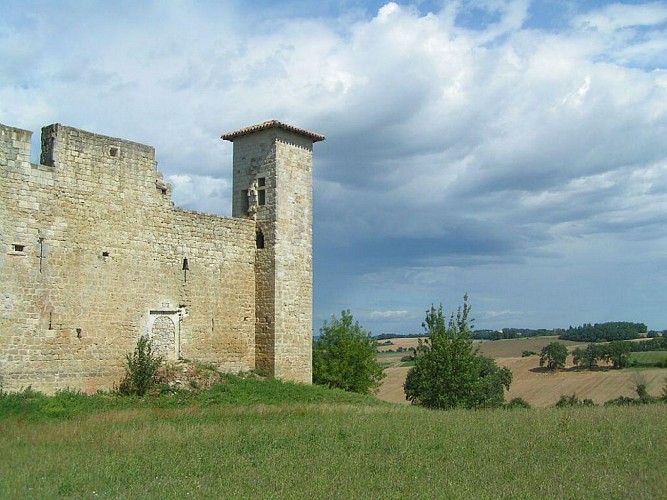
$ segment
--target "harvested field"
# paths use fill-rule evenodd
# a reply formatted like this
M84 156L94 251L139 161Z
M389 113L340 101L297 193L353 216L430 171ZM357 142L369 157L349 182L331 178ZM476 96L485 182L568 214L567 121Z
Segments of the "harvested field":
M427 337L410 337L406 338L395 338L379 341L379 344L389 341L393 344L389 345L378 345L378 352L385 352L390 350L394 351L400 347L406 349L410 347L417 347L419 338L423 339Z
M496 360L499 365L506 366L512 370L514 377L510 390L506 395L506 400L520 397L528 401L531 405L543 407L555 404L562 395L570 395L575 394L581 399L590 397L597 405L620 396L636 397L635 389L637 376L644 377L647 385L648 392L653 395L659 395L667 377L667 369L658 369L634 370L630 369L618 370L599 370L595 371L570 369L554 373L534 371L539 362L537 356L527 358L505 358Z
M506 400L521 397L534 406L541 407L554 405L561 396L575 394L580 398L589 398L598 404L620 396L636 396L634 390L638 376L643 377L647 384L648 393L658 396L667 382L667 369L650 369L636 370L632 369L616 370L607 369L594 371L572 369L570 364L567 370L551 373L538 370L539 360L538 356L520 357L524 350L539 352L547 343L555 341L556 337L535 337L531 338L481 342L480 349L481 354L494 358L499 365L509 367L513 373L513 380L510 391L506 393ZM381 400L408 404L403 393L403 386L409 367L393 366L385 370L386 376L377 396ZM570 348L587 344L559 340ZM407 342L399 344L405 347L416 345L416 338L413 345ZM402 339L409 342L414 339Z
M376 396L381 400L385 401L409 404L405 397L403 390L403 384L410 368L397 366L385 369L386 376Z
M588 343L558 340L558 336L543 336L539 337L530 337L517 339L490 341L483 341L475 340L474 344L480 347L480 353L486 356L495 358L504 357L520 357L523 351L526 350L538 352L551 342L557 341L571 348L581 345L585 346ZM391 350L395 351L400 347L407 349L411 347L417 347L419 338L424 339L427 337L411 337L409 338L397 338L389 339L393 345L381 345L377 348L379 352L385 352Z
M542 336L540 337L533 337L492 341L475 342L480 348L480 354L495 359L513 357L521 357L523 351L528 351L539 352L551 342L557 342L566 345L570 351L578 346L586 346L588 343L559 340L557 336Z

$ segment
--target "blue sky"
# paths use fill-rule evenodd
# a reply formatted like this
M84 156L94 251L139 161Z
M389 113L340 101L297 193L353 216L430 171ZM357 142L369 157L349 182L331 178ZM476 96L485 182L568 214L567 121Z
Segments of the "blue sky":
M667 327L667 2L506 1L502 0L382 2L331 1L58 1L4 0L0 25L0 122L38 132L42 126L56 122L155 146L161 170L172 184L177 205L228 216L231 203L231 144L219 140L222 133L269 119L277 119L327 135L327 141L315 145L315 325L348 307L365 328L375 333L419 333L426 308L433 302L454 310L468 292L477 328L527 327L548 328L607 321L643 321L653 330Z

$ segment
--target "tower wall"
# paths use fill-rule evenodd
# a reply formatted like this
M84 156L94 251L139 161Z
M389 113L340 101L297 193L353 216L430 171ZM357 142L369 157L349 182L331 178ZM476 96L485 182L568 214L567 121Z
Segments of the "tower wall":
M312 209L313 143L324 137L274 122L269 122L263 128L222 136L234 141L234 216L256 218L259 247L256 254L256 361L259 368L281 379L312 383Z

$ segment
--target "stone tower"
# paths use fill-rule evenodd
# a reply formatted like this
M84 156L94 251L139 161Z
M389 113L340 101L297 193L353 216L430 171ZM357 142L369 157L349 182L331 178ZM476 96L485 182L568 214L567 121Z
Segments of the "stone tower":
M255 219L256 225L255 286L256 299L255 350L256 367L277 378L307 383L312 381L312 222L313 199L312 195L313 143L324 140L324 136L273 120L223 135L222 138L233 142L233 193L232 216Z

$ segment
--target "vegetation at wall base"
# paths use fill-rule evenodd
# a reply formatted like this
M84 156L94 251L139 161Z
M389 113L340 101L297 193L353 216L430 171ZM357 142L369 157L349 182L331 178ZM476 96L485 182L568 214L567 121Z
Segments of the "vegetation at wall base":
M102 411L122 411L130 409L186 409L190 407L203 408L211 406L240 407L249 407L255 405L284 405L288 404L305 405L362 405L366 407L372 407L386 404L373 397L320 386L313 386L281 381L271 378L264 378L249 373L237 375L220 374L220 382L204 390L192 390L171 387L166 385L161 386L160 390L150 391L143 397L135 395L126 396L113 392L101 392L91 395L78 391L66 390L59 391L51 397L33 390L29 387L19 392L4 393L0 399L0 418L11 417L32 421L76 419Z
M164 359L154 352L151 342L147 337L142 335L138 338L136 347L132 353L126 355L126 373L118 388L120 393L126 395L136 395L142 398L157 382L156 378L157 372Z
M667 414L667 405L530 409L436 412L412 406L382 404L371 397L338 390L233 376L225 385L196 393L166 396L122 397L112 394L86 396L78 393L60 394L52 398L31 393L21 397L33 400L34 406L8 411L3 398L0 404L0 498L106 497L121 498L186 498L451 498L534 497L660 498L667 487L663 466L667 443L661 436ZM72 405L86 407L71 416L46 414L40 409L60 401L65 409Z

